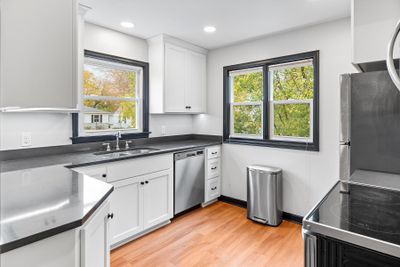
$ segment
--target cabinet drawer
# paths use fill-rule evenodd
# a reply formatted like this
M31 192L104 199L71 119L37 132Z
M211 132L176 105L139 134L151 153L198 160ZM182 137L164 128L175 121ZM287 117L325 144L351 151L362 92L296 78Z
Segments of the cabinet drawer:
M220 196L220 181L219 177L217 177L206 181L206 197L205 202L207 202L217 198Z
M103 165L101 166L95 166L83 167L72 169L75 171L89 176L103 181L105 182L107 177L107 167Z
M134 177L140 175L152 173L173 168L173 159L172 154L163 154L165 155L151 156L145 157L128 160L123 160L119 162L108 164L107 171L108 171L107 178L107 182L111 182L115 181L129 178Z
M207 158L210 159L215 158L219 158L220 156L221 151L220 146L213 146L215 147L211 147L207 148Z
M213 178L219 176L220 174L220 161L217 157L216 159L212 159L207 161L207 179Z

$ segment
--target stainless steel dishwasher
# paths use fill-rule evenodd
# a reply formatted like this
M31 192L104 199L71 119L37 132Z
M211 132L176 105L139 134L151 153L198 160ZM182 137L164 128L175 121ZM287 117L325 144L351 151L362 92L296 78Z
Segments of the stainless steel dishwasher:
M204 202L205 173L205 166L204 149L199 150L186 151L181 153L176 153L174 157L175 168L174 183L174 214L178 214L184 211Z

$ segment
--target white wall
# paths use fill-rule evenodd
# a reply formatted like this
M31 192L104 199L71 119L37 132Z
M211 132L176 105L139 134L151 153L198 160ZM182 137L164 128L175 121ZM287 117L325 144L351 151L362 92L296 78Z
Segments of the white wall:
M18 114L0 114L0 150L17 149L21 148L21 136L23 132L30 132L32 135L32 147L40 147L71 144L70 138L72 135L70 115L62 114L44 114L38 113L34 114L24 113ZM85 23L84 42L85 49L148 62L148 50L146 41L142 39L133 37L122 33L91 24ZM191 115L150 115L150 130L153 137L162 135L161 130L162 126L166 126L166 135L189 134L193 132L193 120Z
M314 50L320 50L320 152L309 152L284 149L227 144L223 144L222 173L222 194L231 197L246 200L246 166L253 164L261 164L282 167L284 171L284 200L283 207L284 211L303 216L330 188L338 179L338 159L339 83L339 74L356 71L351 64L350 20L347 19L270 36L265 38L211 51L208 57L208 114L194 117L194 133L222 135L223 71L223 66L287 55Z

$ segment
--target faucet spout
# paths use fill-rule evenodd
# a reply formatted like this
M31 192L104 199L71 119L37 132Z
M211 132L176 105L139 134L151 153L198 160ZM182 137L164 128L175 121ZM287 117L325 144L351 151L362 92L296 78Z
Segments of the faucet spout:
M116 136L116 148L114 149L119 150L120 150L119 144L119 140L122 136L121 132L119 130L115 136Z

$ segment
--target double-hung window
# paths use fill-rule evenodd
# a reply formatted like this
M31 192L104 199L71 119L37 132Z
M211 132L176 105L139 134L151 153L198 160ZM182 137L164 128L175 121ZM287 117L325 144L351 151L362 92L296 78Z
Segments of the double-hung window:
M281 147L285 148L302 149L318 151L319 147L318 95L319 91L319 52L317 51L259 61L224 67L224 106L224 142Z
M126 138L145 137L148 135L148 63L107 55L89 51L85 51L83 78L83 87L80 93L80 115L73 115L73 139L76 143L88 141L107 140L112 140L116 132L120 131Z

